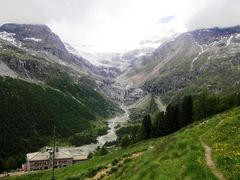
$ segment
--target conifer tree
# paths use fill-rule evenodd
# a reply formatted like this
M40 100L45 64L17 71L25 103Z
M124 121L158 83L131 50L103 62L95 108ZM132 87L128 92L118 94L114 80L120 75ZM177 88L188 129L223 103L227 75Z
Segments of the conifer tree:
M148 139L152 136L151 135L152 124L150 115L149 114L145 116L142 122L142 130L143 138Z
M181 104L180 103L179 112L179 123L180 127L183 127L193 122L193 103L192 96L185 96Z

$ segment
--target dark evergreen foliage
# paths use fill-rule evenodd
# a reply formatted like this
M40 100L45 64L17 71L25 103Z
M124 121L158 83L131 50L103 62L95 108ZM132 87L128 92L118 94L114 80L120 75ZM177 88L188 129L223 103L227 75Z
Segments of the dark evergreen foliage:
M154 137L158 137L163 135L166 133L164 133L166 129L165 126L166 128L165 113L163 112L159 112L155 118L153 122L152 131L152 136Z
M179 121L179 126L182 127L183 127L193 122L193 103L192 96L185 96L180 104L179 109L179 113L178 117ZM177 118L177 117L178 116L174 117Z
M179 129L180 125L179 124L178 112L179 110L178 106L170 104L170 105L167 106L165 116L165 125L166 129L164 134L168 134L174 132Z
M151 136L152 124L150 115L149 114L145 116L142 122L142 134L145 139L149 139Z
M163 111L158 113L153 120L153 124L151 121L151 117L149 115L145 116L142 122L141 131L138 131L138 126L133 126L131 132L127 132L130 136L131 142L134 143L139 141L143 139L147 139L151 137L158 137L170 134L177 131L186 126L190 124L194 121L202 119L224 111L229 109L235 106L240 106L240 93L236 93L230 94L222 96L223 95L219 95L203 93L193 97L191 96L185 96L183 99L176 103L169 104L164 113Z
M98 146L94 153L94 156L101 156L105 155L109 153L105 146L100 147Z
M128 135L124 135L121 140L121 147L124 148L125 148L130 145L130 140Z

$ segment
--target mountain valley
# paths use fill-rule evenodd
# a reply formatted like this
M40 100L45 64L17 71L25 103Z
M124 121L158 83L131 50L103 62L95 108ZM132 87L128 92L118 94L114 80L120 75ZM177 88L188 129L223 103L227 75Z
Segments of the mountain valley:
M84 155L89 155L88 160L73 166L55 170L57 179L186 179L218 179L206 162L205 155L205 148L211 147L214 162L224 178L236 179L240 178L238 140L239 135L240 75L240 27L216 28L202 29L186 32L165 40L157 48L147 47L123 53L100 54L82 53L76 50L67 43L63 43L61 39L45 25L31 24L5 24L0 27L0 97L0 124L4 124L0 128L1 147L0 154L0 171L12 170L21 165L25 160L25 153L37 151L45 146L52 146L53 130L56 126L56 144L61 148L81 152L84 148ZM47 170L20 176L13 176L8 179L51 179L51 171Z

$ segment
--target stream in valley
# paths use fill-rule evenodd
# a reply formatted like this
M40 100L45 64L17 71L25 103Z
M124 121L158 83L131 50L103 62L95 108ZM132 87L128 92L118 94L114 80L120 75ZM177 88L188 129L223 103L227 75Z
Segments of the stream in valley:
M129 118L129 114L127 109L126 109L123 104L121 107L125 112L125 113L115 117L107 120L108 126L109 130L108 128L107 134L97 137L97 143L93 143L77 147L61 147L59 148L60 150L72 155L72 156L87 155L91 152L93 152L99 145L100 147L102 146L107 142L115 141L117 138L116 131L125 124L126 124Z

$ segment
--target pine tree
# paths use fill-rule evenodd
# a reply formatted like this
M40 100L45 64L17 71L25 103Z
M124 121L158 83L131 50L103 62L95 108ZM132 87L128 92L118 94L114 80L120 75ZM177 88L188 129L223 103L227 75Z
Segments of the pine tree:
M240 93L236 93L235 96L235 105L238 106L240 105Z
M152 136L151 135L152 124L150 115L146 115L143 120L142 123L142 130L143 138L148 139Z
M131 130L130 139L132 143L135 143L141 140L141 138L139 136L141 128L140 126L136 125L132 127Z
M193 103L192 96L185 96L181 104L180 103L179 112L179 123L180 127L183 127L193 122Z
M156 116L153 123L152 128L152 136L155 137L159 137L163 135L164 135L165 127L165 116L164 112L159 112Z
M101 156L108 154L108 151L104 145L100 150L99 153L100 157Z
M166 111L166 133L169 133L167 134L177 131L179 129L178 116L178 107L174 105L171 105L171 104L167 106Z
M208 117L216 113L217 112L222 112L226 107L225 108L226 104L227 103L219 101L214 95L209 94L205 93L201 93L196 99L196 100L194 103L194 119L197 120L204 119L202 118Z

